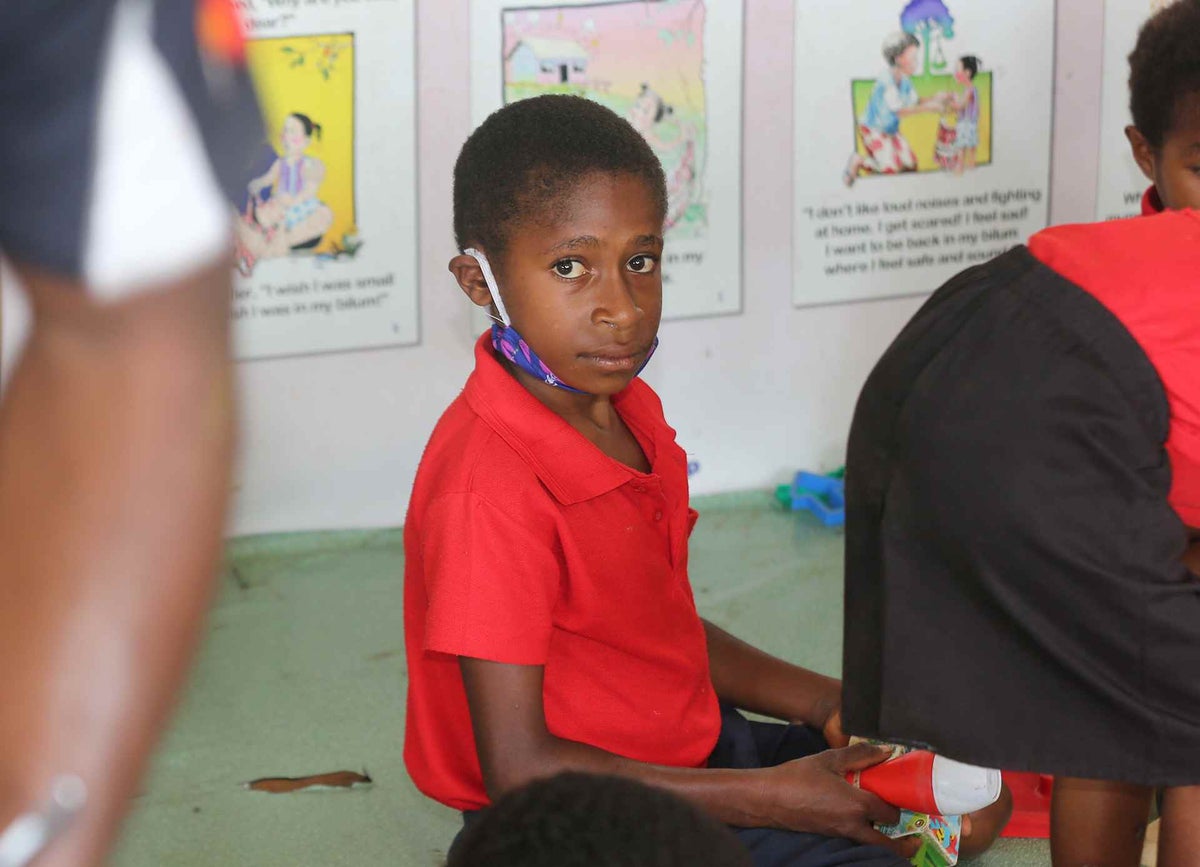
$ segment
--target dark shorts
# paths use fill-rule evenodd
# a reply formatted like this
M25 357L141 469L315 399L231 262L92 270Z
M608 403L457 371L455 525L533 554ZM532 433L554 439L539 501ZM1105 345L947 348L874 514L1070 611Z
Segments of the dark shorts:
M261 117L241 54L197 34L198 0L6 0L0 36L0 113L6 126L0 144L0 247L8 257L92 283L133 281L156 268L159 256L165 269L190 264L189 254L208 255L222 243L232 211L225 199L238 193L245 164L261 138ZM205 9L220 9L219 1L205 4Z
M829 747L820 733L808 727L751 721L732 708L722 707L722 731L708 763L711 768L751 769L768 767L823 751ZM884 849L814 834L767 829L733 828L735 832L750 852L754 867L842 867L847 864L862 867L908 867L908 862ZM469 826L483 811L464 814L464 827Z
M954 278L924 305L884 355L863 388L854 417L848 449L843 720L847 732L932 746L939 753L982 766L1155 785L1200 784L1200 583L1181 565L1185 530L1170 504L1171 466L1164 448L1170 421L1164 387L1154 367L1124 325L1090 294L1055 273L1022 247Z

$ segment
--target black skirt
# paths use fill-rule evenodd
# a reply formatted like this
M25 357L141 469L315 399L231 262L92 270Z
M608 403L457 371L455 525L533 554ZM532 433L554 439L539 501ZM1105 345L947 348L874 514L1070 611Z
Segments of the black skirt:
M1169 505L1170 467L1163 445L1169 429L1168 403L1156 369L1122 323L1089 294L1042 265L1023 246L951 280L915 315L870 375L857 405L848 452L843 716L847 732L931 747L956 759L987 766L1158 785L1200 784L1200 581L1180 564L1186 542L1184 526Z

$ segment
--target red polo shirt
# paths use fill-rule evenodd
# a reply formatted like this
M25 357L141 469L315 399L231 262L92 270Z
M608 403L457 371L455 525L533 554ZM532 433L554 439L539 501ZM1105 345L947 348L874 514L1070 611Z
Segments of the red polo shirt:
M720 715L709 672L705 637L687 577L687 541L697 516L688 506L686 457L665 420L658 396L639 378L612 400L653 467L644 475L610 458L527 392L496 360L486 335L475 345L476 367L463 392L438 422L418 470L405 527L405 620L409 681L405 759L414 784L428 796L463 811L488 805L457 656L544 667L543 700L549 732L642 762L697 768L705 763L720 731Z
M1190 210L1158 212L1162 207L1152 189L1143 200L1144 218L1052 228L1031 237L1028 247L1047 266L1093 295L1123 323L1155 367L1166 392L1170 413L1170 432L1165 447L1172 469L1171 504L1187 526L1200 527L1200 212Z

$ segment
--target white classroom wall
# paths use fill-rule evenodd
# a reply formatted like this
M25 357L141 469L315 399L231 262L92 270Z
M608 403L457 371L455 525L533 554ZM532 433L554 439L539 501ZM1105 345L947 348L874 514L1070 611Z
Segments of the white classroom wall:
M444 267L454 250L451 226L451 171L458 148L470 131L468 0L420 0L417 5L418 145L421 344L412 347L241 363L244 434L231 534L394 525L402 523L412 480L425 442L439 414L459 390L472 364L469 308ZM828 469L842 463L845 438L857 392L878 356L922 301L918 298L798 309L792 306L792 5L805 0L746 0L745 40L744 138L744 309L742 315L664 323L661 348L645 376L663 397L669 420L700 470L692 479L694 493L768 487L801 468ZM1098 0L1058 0L1051 222L1086 221L1094 213L1098 151L1103 4ZM5 331L14 332L22 315L8 304Z

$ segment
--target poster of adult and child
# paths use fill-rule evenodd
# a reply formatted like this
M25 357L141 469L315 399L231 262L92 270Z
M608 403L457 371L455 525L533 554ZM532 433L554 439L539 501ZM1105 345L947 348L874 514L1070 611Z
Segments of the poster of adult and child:
M811 0L796 5L794 108L794 303L798 306L920 294L975 261L1001 251L1046 224L1053 82L1054 4L1036 0L1012 0L1001 5L965 0Z

